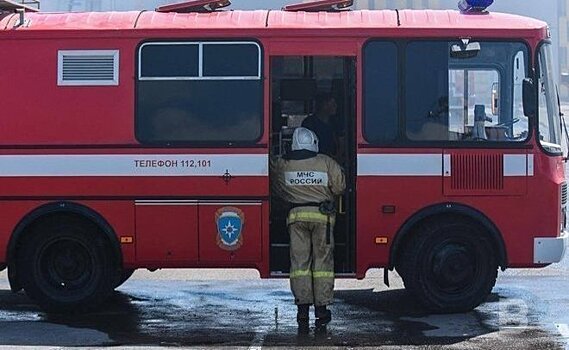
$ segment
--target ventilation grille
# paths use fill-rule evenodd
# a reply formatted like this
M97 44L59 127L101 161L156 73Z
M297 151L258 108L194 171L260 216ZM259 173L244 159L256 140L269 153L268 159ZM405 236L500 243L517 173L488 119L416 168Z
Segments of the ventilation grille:
M118 51L102 50L89 50L87 51L59 51L58 64L58 85L118 85Z
M498 155L468 154L470 155L452 155L451 160L452 173L451 180L451 188L454 190L502 190L504 185L504 176L503 155Z
M79 80L77 81L94 80L99 81L110 80L114 80L114 56L63 56L63 80L68 81Z
M562 206L565 206L567 204L568 194L568 190L567 183L563 183L561 189L561 202Z

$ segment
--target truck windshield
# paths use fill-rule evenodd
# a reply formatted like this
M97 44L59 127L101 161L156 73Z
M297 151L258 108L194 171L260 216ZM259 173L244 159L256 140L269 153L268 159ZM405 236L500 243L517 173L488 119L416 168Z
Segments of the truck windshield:
M538 67L539 73L538 77L539 101L539 110L538 114L539 126L539 141L546 151L557 154L562 153L561 142L561 137L560 114L554 79L553 69L552 52L551 44L545 43L541 48L538 54Z

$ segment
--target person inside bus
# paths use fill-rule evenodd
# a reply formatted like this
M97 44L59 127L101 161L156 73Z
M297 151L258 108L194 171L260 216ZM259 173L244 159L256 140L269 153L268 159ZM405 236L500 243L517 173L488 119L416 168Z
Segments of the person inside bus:
M334 260L333 255L334 239L333 230L335 218L334 198L344 192L346 185L343 171L339 164L329 156L319 153L319 142L315 133L300 126L294 131L292 139L292 151L282 157L271 159L271 170L275 195L288 203L289 210L287 221L290 238L290 285L298 308L297 317L300 329L306 329L309 319L309 305L315 305L315 315L318 325L324 325L331 321L331 313L326 306L332 303L334 284Z
M320 153L327 155L333 158L338 157L338 148L333 118L337 113L338 106L334 97L328 94L321 94L316 96L315 114L309 116L303 121L302 126L314 132L318 138Z

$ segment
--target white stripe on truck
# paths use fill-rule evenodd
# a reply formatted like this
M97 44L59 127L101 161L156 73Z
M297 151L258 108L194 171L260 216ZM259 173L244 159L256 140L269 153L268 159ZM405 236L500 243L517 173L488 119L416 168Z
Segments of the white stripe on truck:
M232 176L268 176L268 156L264 154L187 154L135 155L110 155L0 155L0 177L76 177L97 176L101 177L122 176L221 176L227 172Z

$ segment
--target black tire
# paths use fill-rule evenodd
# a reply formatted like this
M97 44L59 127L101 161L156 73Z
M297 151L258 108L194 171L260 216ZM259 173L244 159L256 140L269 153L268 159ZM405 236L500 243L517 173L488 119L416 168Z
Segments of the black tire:
M115 260L112 255L110 244L95 225L79 218L68 216L62 216L43 221L35 225L31 233L25 237L17 253L18 273L24 289L28 296L37 302L45 310L51 312L82 312L90 310L103 302L113 290L117 268Z
M422 304L431 312L442 313L466 312L472 310L485 301L495 284L498 270L497 255L491 240L479 226L462 218L433 220L423 223L415 233L403 253L402 270L405 287Z
M123 269L120 274L116 283L114 287L115 289L119 287L123 284L132 276L135 271L135 269Z

